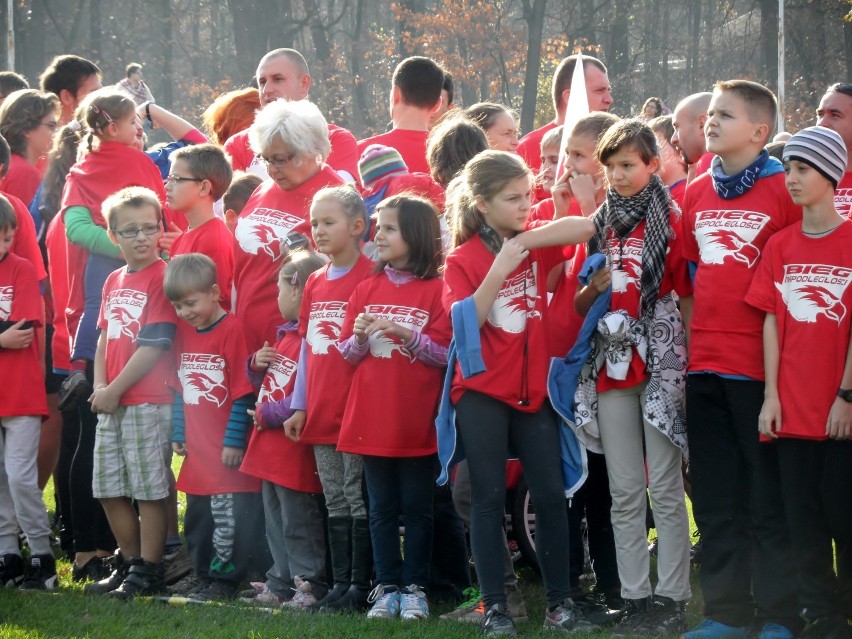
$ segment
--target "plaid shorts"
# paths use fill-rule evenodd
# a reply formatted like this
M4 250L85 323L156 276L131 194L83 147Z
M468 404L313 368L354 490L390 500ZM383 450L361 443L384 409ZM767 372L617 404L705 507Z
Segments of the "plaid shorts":
M113 414L100 414L95 438L92 489L94 498L127 497L142 500L157 500L165 498L169 492L168 472L171 455L171 405L145 404L120 407Z

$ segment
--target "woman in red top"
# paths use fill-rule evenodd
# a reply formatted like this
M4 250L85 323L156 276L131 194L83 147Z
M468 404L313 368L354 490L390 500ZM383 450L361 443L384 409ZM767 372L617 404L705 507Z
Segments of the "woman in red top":
M545 322L547 273L564 261L562 245L585 241L594 230L590 221L580 217L565 218L524 233L531 210L531 173L519 156L489 149L472 159L447 191L451 194L447 214L452 224L454 249L446 260L444 299L446 308L461 300L466 317L465 326L453 326L457 336L472 322L477 322L485 371L465 379L458 365L454 371L450 398L455 407L457 429L467 455L472 492L472 548L486 608L482 631L486 634L514 632L514 625L506 607L502 563L493 559L502 555L504 536L502 525L505 493L505 462L511 449L523 463L537 513L536 548L545 583L548 606L545 623L548 628L572 629L578 624L569 595L568 552L568 527L561 471L559 434L556 414L546 401L546 377L549 363Z

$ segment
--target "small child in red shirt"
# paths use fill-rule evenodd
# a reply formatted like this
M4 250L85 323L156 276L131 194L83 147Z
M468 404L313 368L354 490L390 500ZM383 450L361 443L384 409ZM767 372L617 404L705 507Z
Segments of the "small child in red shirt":
M104 593L123 599L159 593L164 587L162 559L167 529L166 497L169 493L169 474L172 394L164 382L173 372L173 358L168 352L174 339L176 319L174 311L162 291L165 263L159 256L158 241L162 228L162 211L156 193L142 187L128 187L107 198L102 207L110 238L120 248L127 265L112 272L106 279L98 322L100 330L94 362L94 391L89 400L99 419L94 447L93 494L102 503L119 547L116 568L109 577L86 587L87 593ZM138 505L138 516L133 504L134 499Z
M242 323L221 307L216 263L201 253L188 253L174 258L166 268L162 289L183 321L178 325L175 347L177 371L172 383L177 392L173 406L172 450L185 458L175 487L186 494L185 537L199 586L188 595L197 600L232 599L248 570L253 548L257 545L254 534L260 523L260 481L239 471L242 462L251 420L248 412L253 406L253 389L245 373L245 362L248 355Z
M17 225L14 209L6 197L0 196L0 368L2 375L3 392L0 396L0 546L0 586L19 586L23 589L49 589L57 586L55 561L50 545L48 519L38 484L38 472L36 461L39 445L41 423L48 415L45 390L35 329L42 324L42 313L40 293L34 267L29 261L10 252ZM18 525L26 535L31 552L26 578L19 548Z

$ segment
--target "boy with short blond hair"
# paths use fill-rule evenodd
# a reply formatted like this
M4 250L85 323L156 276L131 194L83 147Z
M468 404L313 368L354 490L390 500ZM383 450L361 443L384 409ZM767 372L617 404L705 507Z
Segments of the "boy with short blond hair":
M169 493L168 471L170 458L171 394L164 381L173 369L173 359L169 353L175 333L176 315L162 292L165 263L159 256L158 241L162 228L162 211L156 195L144 187L127 187L104 200L103 211L110 238L120 249L127 264L109 275L104 286L102 303L98 324L100 331L94 365L94 391L89 400L93 411L99 415L94 453L93 496L101 501L119 547L116 568L109 577L86 587L88 593L104 593L123 599L159 593L164 587L162 559L167 529L166 497ZM138 504L138 517L132 501Z
M801 220L801 209L792 202L784 184L783 166L763 149L775 125L777 106L773 93L758 83L742 80L719 82L714 89L705 126L707 150L715 155L709 172L696 178L687 189L683 205L683 247L694 278L694 308L684 307L690 354L686 388L687 428L691 468L693 512L703 540L701 578L706 621L684 634L685 639L742 639L756 621L760 639L791 639L798 625L789 543L783 520L775 446L759 446L757 425L764 394L763 314L744 301L767 240L778 231Z
M35 328L41 324L42 312L40 294L35 268L29 261L10 252L17 227L17 218L10 202L0 194L0 368L3 372L3 390L0 394L0 586L20 586L24 589L49 589L57 586L55 561L50 545L48 519L38 482L37 456L39 445L41 422L48 415L45 391ZM18 528L19 524L27 538L31 553L26 578L24 562L19 551Z
M261 481L239 471L251 425L248 411L254 408L253 389L248 379L245 364L249 355L241 322L220 305L216 266L210 258L197 252L175 257L166 268L163 289L182 321L178 325L175 350L178 361L177 376L171 383L176 391L173 408L172 446L175 453L186 456L177 481L177 489L186 494L185 537L195 573L200 582L189 597L201 600L232 599L248 570L252 551L258 544L253 533L263 526L260 493Z
M233 172L226 156L220 148L211 144L201 144L181 148L172 155L172 167L166 183L167 202L171 209L184 215L188 223L187 230L175 239L170 251L171 257L192 253L200 253L209 256L217 266L218 285L224 310L229 310L233 278L234 261L233 254L233 237L224 221L215 215L214 205L227 191L231 183Z

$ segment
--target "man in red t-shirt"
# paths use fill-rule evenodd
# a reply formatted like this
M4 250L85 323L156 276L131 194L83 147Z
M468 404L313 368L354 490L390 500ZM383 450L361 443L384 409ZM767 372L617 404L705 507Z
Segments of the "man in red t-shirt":
M564 58L554 73L552 85L553 101L555 116L554 120L541 127L530 132L523 137L518 146L517 151L533 172L537 174L541 165L540 152L540 144L545 132L564 124L572 78L577 59L577 54ZM613 101L607 70L604 64L596 58L583 55L583 68L590 111L608 111Z
M400 154L411 172L429 173L429 167L426 158L426 141L432 116L442 107L442 89L446 73L433 59L419 56L411 56L398 64L393 74L390 98L390 114L394 129L387 133L360 140L357 145L360 154L371 144L379 144L395 148Z
M830 86L825 94L821 99L817 111L818 125L834 130L841 136L847 149L852 148L852 85L845 83L837 83ZM848 218L852 212L852 159L846 165L846 170L836 189L834 203L839 214Z
M61 55L55 57L39 78L41 90L55 94L59 98L61 105L59 121L60 126L66 124L71 120L78 105L89 93L101 88L101 71L95 64L84 58L74 55Z
M707 152L704 130L705 123L708 118L708 110L713 93L708 92L692 94L683 99L674 109L672 123L675 131L671 138L671 143L680 153L689 168L688 173L688 182L704 173L709 169L713 154Z
M294 100L307 99L311 84L311 78L305 58L295 49L281 48L269 52L262 58L257 67L256 76L261 107L279 99ZM331 151L326 161L346 182L353 183L358 179L357 165L360 154L354 137L347 129L328 123ZM225 142L224 150L230 156L233 169L257 174L268 180L265 166L256 156L250 147L247 130L234 135Z

